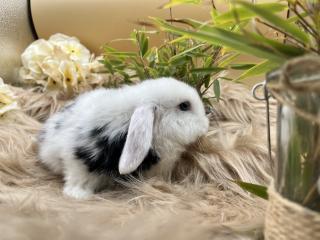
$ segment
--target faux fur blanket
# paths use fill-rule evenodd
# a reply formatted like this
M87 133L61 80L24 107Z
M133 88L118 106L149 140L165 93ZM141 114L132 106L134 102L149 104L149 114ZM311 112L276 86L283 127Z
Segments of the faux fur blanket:
M259 239L262 234L264 213L266 202L245 192L234 183L232 179L267 185L269 183L273 164L269 162L266 136L265 103L254 100L246 88L232 83L222 82L222 98L219 103L214 103L214 111L210 114L211 126L206 138L193 146L182 156L174 172L174 177L171 182L165 182L161 177L149 179L133 179L129 182L119 182L118 188L106 189L90 200L73 200L62 195L63 182L61 177L53 175L38 162L36 156L36 136L43 120L62 106L64 102L51 95L36 93L29 90L14 89L19 98L22 111L9 112L0 119L0 238L4 240L49 239L172 239L176 240L211 239ZM275 103L271 107L271 126L274 131L275 119Z

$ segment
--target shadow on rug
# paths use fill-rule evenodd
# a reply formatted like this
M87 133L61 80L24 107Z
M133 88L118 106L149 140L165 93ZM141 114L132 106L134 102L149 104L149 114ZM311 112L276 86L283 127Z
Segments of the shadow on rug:
M36 160L36 136L43 120L63 106L64 102L56 97L21 89L14 89L20 100L21 111L13 111L0 118L0 223L1 239L98 239L195 239L259 239L262 234L264 212L266 202L245 192L230 180L234 179L266 185L270 182L273 164L269 162L266 136L265 104L253 99L247 89L240 85L227 82L222 82L222 100L214 105L214 110L210 115L210 130L205 139L195 146L190 146L189 151L184 154L176 167L171 182L165 181L159 178L133 180L126 183L119 182L119 187L105 190L90 200L82 201L70 199L62 195L63 182L61 177L52 175ZM274 135L275 117L275 103L271 107L271 124Z

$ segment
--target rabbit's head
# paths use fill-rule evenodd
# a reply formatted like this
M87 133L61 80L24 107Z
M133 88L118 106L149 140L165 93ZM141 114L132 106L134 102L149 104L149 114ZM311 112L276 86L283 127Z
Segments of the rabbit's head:
M181 154L185 149L186 146L194 142L208 131L209 122L206 116L203 104L196 90L190 86L180 81L170 78L161 78L159 79L146 81L133 88L131 94L139 98L138 103L134 110L130 120L129 128L127 138L119 163L119 173L124 174L133 172L142 162L150 149L154 150L160 158L160 162L157 164L160 171L170 171Z

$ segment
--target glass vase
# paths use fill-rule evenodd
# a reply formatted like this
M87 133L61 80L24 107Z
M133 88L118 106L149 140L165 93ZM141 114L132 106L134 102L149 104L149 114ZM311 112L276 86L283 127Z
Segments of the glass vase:
M313 56L305 56L289 62L282 68L272 72L267 75L267 89L278 101L277 146L277 152L275 186L276 190L284 197L292 201L300 204L310 209L320 212L320 197L318 184L320 173L320 70L320 58Z

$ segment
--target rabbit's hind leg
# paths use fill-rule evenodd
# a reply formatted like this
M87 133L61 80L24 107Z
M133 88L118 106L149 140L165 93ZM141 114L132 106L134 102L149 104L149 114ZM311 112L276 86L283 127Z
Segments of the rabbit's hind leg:
M104 177L93 173L89 172L84 164L75 159L70 159L65 163L64 170L64 177L65 183L63 191L65 195L78 199L88 199L94 194L95 190L99 189L101 185L104 181Z

